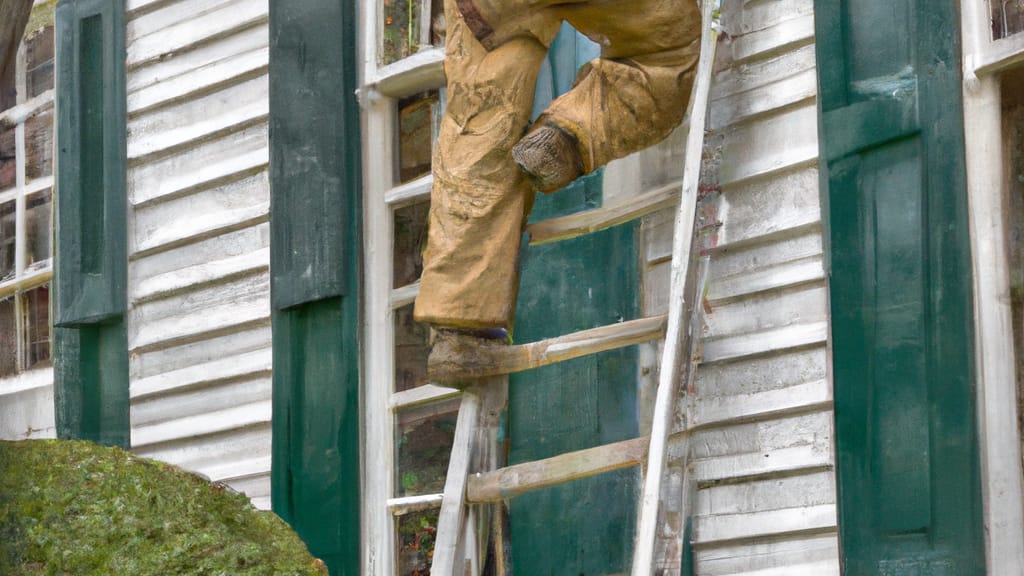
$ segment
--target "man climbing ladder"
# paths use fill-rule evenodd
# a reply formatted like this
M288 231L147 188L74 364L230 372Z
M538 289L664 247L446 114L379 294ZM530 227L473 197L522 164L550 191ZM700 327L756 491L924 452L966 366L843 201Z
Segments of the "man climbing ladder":
M693 0L446 0L447 35L445 69L448 81L448 101L434 155L429 235L415 318L437 327L430 366L434 380L451 380L446 375L456 373L467 350L504 338L512 327L518 284L519 242L536 190L551 192L608 162L663 140L683 118L699 53L700 12ZM545 53L564 20L602 46L602 55L581 69L573 89L558 99L530 126L535 82Z

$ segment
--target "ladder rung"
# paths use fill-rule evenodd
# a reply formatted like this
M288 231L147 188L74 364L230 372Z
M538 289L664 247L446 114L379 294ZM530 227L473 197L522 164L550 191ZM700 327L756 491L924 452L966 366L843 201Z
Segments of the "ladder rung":
M564 454L549 458L511 466L494 471L470 476L467 483L467 500L471 502L490 502L510 498L532 491L636 465L644 461L647 452L649 437L642 437Z
M577 213L536 223L527 227L531 245L537 245L576 237L600 231L622 223L628 222L667 207L674 205L679 199L681 182L677 181L651 192L632 197L624 201L600 208Z
M665 315L638 319L599 327L523 345L474 347L471 352L441 368L431 370L430 378L446 382L462 381L491 376L509 374L556 363L584 356L637 344L659 338L664 334L667 319Z

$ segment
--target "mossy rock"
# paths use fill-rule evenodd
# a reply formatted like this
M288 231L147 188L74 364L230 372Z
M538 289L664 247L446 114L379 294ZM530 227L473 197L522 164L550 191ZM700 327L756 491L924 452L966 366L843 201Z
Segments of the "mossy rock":
M299 576L328 574L325 565L311 556L298 536L275 514L256 510L245 496L170 465L137 457L122 450L78 441L34 440L17 442L0 441L0 574L13 576L28 575L135 575L294 575Z

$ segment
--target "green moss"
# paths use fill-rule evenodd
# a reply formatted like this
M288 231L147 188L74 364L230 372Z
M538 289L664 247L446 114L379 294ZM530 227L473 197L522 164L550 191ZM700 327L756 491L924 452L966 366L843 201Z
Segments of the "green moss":
M9 575L209 575L326 575L323 563L311 557L298 536L275 514L255 510L245 496L169 465L140 458L121 450L78 441L38 440L0 443L0 574Z

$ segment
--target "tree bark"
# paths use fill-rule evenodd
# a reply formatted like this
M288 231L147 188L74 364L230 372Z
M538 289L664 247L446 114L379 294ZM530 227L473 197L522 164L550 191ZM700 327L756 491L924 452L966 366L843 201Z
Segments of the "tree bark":
M0 111L14 105L16 96L14 82L16 54L31 12L32 0L0 0Z

